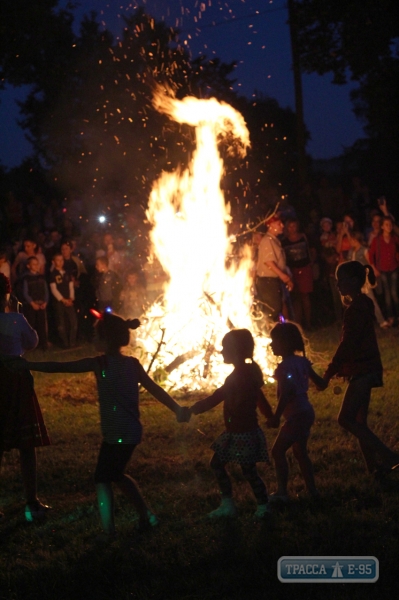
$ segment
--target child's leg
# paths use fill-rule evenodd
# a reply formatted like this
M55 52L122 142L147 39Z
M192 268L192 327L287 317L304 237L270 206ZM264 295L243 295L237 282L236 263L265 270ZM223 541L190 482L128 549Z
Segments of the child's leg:
M217 454L215 453L211 460L210 465L214 473L218 483L222 498L232 498L232 486L231 481L228 475L224 465L221 461Z
M98 505L102 526L105 533L111 535L115 534L114 511L114 497L111 483L96 483L96 489Z
M55 318L57 330L60 340L64 347L68 347L68 339L66 327L65 307L61 301L55 301L54 306Z
M125 445L109 444L104 441L101 445L94 477L101 522L105 533L111 535L115 533L114 514L114 496L112 486L114 480L121 489L120 482L125 479L124 471L134 449L134 445Z
M141 521L148 521L148 507L144 499L141 494L140 490L133 478L126 474L124 474L122 480L115 482L124 495L128 497L135 507L139 515Z
M248 465L241 465L242 472L246 480L251 487L256 499L258 505L262 505L268 503L268 497L266 487L263 481L259 475L257 470L256 463Z
M307 447L307 436L293 443L293 452L296 459L297 460L303 477L308 491L313 497L319 494L315 485L314 477L313 466L308 454Z
M68 334L67 336L69 340L69 344L72 348L76 344L77 334L77 317L75 307L71 306L72 307L66 307L65 315L68 323Z
M338 423L345 429L357 437L369 471L370 473L374 470L376 463L376 455L380 456L385 466L389 467L398 462L398 458L397 454L388 448L367 426L367 412L370 400L371 390L370 384L366 377L363 377L350 382L345 394L338 418Z
M367 469L369 473L373 473L376 467L376 458L374 450L370 448L368 444L364 442L362 438L358 438L358 442L366 464ZM360 407L356 415L356 422L362 424L368 428L367 421L368 411L371 394L368 398Z
M271 451L275 464L277 483L278 484L277 495L286 496L287 494L288 475L289 471L288 463L286 457L286 452L292 446L292 441L285 436L283 428L282 427L275 441Z
M26 500L27 504L34 503L37 499L37 468L36 451L34 447L31 447L19 450L20 456L20 465L23 485L25 490Z
M208 517L212 519L217 518L231 518L236 517L237 512L232 495L232 487L230 479L225 468L225 465L216 453L215 453L211 460L210 465L213 470L218 483L222 498L221 501L220 507L208 514Z

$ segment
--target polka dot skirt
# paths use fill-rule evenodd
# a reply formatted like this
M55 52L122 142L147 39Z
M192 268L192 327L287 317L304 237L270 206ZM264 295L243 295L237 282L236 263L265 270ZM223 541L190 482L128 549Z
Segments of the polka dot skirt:
M256 430L242 433L236 433L224 432L212 443L211 447L215 452L223 463L252 464L259 462L265 462L270 464L266 440L263 432L259 426Z

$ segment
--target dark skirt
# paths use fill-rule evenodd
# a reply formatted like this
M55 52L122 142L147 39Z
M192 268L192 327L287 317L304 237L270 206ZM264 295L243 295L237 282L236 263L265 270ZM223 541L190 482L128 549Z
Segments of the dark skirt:
M6 367L4 363L0 363L0 451L9 450L14 448L21 449L51 445L33 384L33 377L29 371L13 372Z
M265 436L260 427L255 430L241 433L232 433L225 431L212 443L211 447L218 456L223 464L231 462L242 465L253 464L259 462L263 462L270 463Z

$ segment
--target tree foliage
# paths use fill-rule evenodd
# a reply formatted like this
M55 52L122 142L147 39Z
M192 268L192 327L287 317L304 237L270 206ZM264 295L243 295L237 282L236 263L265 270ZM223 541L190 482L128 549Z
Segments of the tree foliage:
M391 59L393 52L392 44L399 36L399 3L395 0L296 0L295 7L299 30L299 42L302 68L306 71L321 74L333 72L335 83L346 83L349 71L351 79L360 80L371 73L379 70L384 62Z
M0 0L0 81L3 85L7 82L14 85L31 84L38 85L46 79L50 78L55 72L60 71L69 63L74 38L72 30L73 17L72 12L73 4L68 2L65 9L58 9L59 0L42 0L35 2L28 0Z
M399 28L399 1L392 0L296 0L295 5L299 29L299 44L301 65L304 71L317 73L321 75L329 72L333 73L333 82L339 84L346 83L348 79L358 82L358 87L351 92L355 115L364 123L364 130L368 138L365 142L356 144L352 150L353 155L357 154L367 173L368 178L373 177L380 191L389 188L396 190L399 182L397 165L399 160L399 122L397 115L399 96L399 54L398 50Z
M23 18L20 30L17 19L11 24L17 33L13 38L13 48L0 55L4 78L13 85L27 84L31 86L27 99L20 104L21 124L33 145L35 155L67 194L74 190L99 205L107 205L108 198L117 196L137 205L145 206L153 181L162 171L185 167L194 147L195 138L191 127L175 123L154 109L152 101L155 86L167 84L178 97L193 95L200 98L215 97L233 104L243 113L250 130L252 145L248 159L240 163L237 158L225 157L226 175L223 183L227 196L234 204L239 197L259 197L261 187L291 186L295 155L294 137L295 115L288 109L281 109L276 101L259 97L255 101L237 97L233 89L234 63L224 64L217 58L208 59L204 55L192 61L184 47L179 45L177 31L138 9L123 21L123 29L118 39L100 26L94 13L83 18L78 34L74 33L72 12L58 11L56 0L45 0L37 11L22 0L17 0L15 13L26 11L31 20ZM35 47L29 55L28 45ZM8 24L13 15L8 14Z
M196 94L222 95L231 88L232 82L228 76L235 66L220 63L217 59L212 61L202 60L190 62L187 52L177 44L177 33L163 23L156 21L139 8L131 17L125 18L122 36L116 41L109 32L101 30L94 14L84 19L78 35L71 38L66 46L62 68L54 70L51 56L45 61L46 69L39 71L26 101L21 103L22 125L27 132L37 155L50 167L59 181L80 191L91 189L94 195L112 193L124 187L148 194L148 185L162 169L185 161L192 142L188 129L173 127L165 116L157 113L152 105L153 86L165 83L174 88L177 95Z

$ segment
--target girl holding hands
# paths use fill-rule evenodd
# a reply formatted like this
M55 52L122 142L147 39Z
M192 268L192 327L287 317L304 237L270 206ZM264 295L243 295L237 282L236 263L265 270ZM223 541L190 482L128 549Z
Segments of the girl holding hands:
M94 476L100 517L104 532L104 540L111 539L115 536L113 483L125 494L135 507L139 516L139 527L143 529L157 525L159 521L148 507L134 479L124 472L136 446L141 442L142 432L139 411L139 385L141 385L159 401L176 414L179 422L189 421L190 416L189 409L181 407L159 386L149 377L137 359L122 354L121 348L129 343L129 330L137 328L141 323L136 319L127 321L116 315L106 312L102 315L96 313L99 318L97 327L99 338L99 348L106 351L100 356L67 362L25 362L28 369L51 373L60 372L73 373L94 372L96 379L99 399L101 426L103 439Z
M263 378L260 368L253 360L254 340L248 329L236 329L226 334L222 341L222 353L224 362L234 366L233 372L226 378L225 383L210 396L197 402L191 407L190 412L196 415L207 411L223 402L225 430L210 446L215 451L210 464L218 483L221 495L221 506L209 514L209 518L236 517L237 511L233 498L231 481L226 469L226 463L240 464L245 479L250 485L257 502L256 518L263 518L269 511L267 489L256 468L257 461L270 463L264 434L258 424L257 415L257 407L270 420L273 416L271 408L262 392Z
M326 385L334 375L348 378L349 382L338 417L338 423L357 438L369 473L373 473L377 476L388 474L399 466L399 454L389 449L369 428L367 422L367 417L372 387L381 387L383 383L382 377L383 369L374 326L374 307L372 302L362 290L365 285L375 285L375 274L370 265L363 265L357 261L350 261L339 265L336 271L337 286L342 298L342 302L346 307L343 323L341 341L323 377Z
M328 386L324 381L313 369L310 362L305 355L304 341L299 329L294 323L286 322L276 324L270 333L271 339L271 347L274 354L282 357L282 361L278 366L274 374L278 385L277 390L278 403L274 416L268 419L267 423L269 427L279 427L281 415L286 419L278 434L272 449L272 454L275 464L278 487L276 493L270 496L269 502L288 502L287 486L289 469L286 457L286 453L291 446L298 463L308 491L311 497L316 498L320 495L315 485L312 463L308 455L307 446L310 430L315 418L314 409L309 401L307 392L310 379L320 391ZM295 352L301 352L304 356L299 356Z

